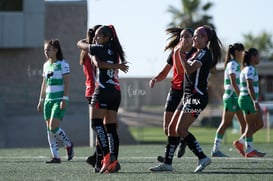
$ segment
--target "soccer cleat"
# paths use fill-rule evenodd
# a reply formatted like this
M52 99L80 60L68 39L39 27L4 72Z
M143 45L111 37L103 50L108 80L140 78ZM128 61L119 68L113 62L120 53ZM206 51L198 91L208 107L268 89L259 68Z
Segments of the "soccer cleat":
M237 140L233 142L234 147L236 148L239 153L243 156L245 156L244 145L245 144L240 143L239 140Z
M207 157L204 158L199 160L198 165L196 169L193 171L196 173L200 172L204 169L210 164L211 164L211 159Z
M114 163L116 161L115 157L114 155L110 155L110 153L109 153L105 155L102 161L102 167L100 171L100 173L104 173L107 169L109 172L111 172L113 168L114 168L116 163ZM110 170L108 170L108 167L111 165L111 166ZM112 163L114 164L112 165L110 164L112 164Z
M212 151L211 154L212 157L228 157L230 156L226 155L219 150L217 151Z
M163 163L154 167L150 167L149 170L154 172L165 171L173 171L173 169L172 165Z
M44 162L47 164L56 164L57 162L57 164L61 163L61 162L60 158L52 158L51 160Z
M121 168L120 165L116 159L112 164L111 162L107 169L104 173L114 173L118 172Z
M95 168L96 162L96 155L95 154L91 156L89 156L86 160L86 162L91 165L91 166Z
M72 142L71 145L72 146L68 146L66 147L67 153L67 160L69 161L73 159L74 153L74 148L73 150L74 146Z
M117 162L117 165L114 172L119 172L117 171L121 170L121 167L119 162Z
M166 159L162 156L158 156L157 159L159 162L163 163L165 160Z
M177 157L180 158L185 154L185 150L187 145L185 141L181 140L180 143L179 149L178 150Z
M251 152L247 152L245 155L245 157L263 157L267 154L266 153L260 152L256 150L252 150Z

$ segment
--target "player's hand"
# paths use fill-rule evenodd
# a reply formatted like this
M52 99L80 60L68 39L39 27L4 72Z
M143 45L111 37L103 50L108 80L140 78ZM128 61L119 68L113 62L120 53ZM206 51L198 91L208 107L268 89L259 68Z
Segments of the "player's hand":
M63 110L67 107L66 106L67 102L66 101L68 100L62 100L60 103L60 109Z
M123 63L119 64L119 69L125 73L127 73L129 69L129 67L126 63Z
M37 106L37 110L38 112L42 112L43 110L43 102L40 102L40 100Z
M153 88L156 82L156 78L155 80L154 78L150 80L149 83L150 88Z

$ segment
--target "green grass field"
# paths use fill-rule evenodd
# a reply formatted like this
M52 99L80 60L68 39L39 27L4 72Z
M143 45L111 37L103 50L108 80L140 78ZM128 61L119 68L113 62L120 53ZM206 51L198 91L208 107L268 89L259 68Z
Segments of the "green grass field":
M162 128L156 127L130 127L130 131L133 136L138 142L143 143L165 143L166 141L166 137L163 132ZM190 130L194 135L200 143L208 144L212 144L213 143L216 131L216 128L193 127L192 128L191 126ZM269 130L265 129L260 129L254 136L254 142L257 143L273 143L273 129ZM230 127L226 132L224 136L223 142L227 144L231 144L232 142L240 137L240 133L233 133L232 129Z
M94 173L90 166L85 163L85 157L92 153L94 148L84 147L75 147L75 158L71 161L65 161L65 149L60 147L60 153L62 157L62 164L48 165L43 162L49 159L49 148L17 149L0 149L0 181L37 181L41 180L50 181L84 181L109 180L130 181L134 180L151 181L163 181L190 180L215 181L219 180L223 181L238 180L242 181L245 180L269 181L273 180L273 148L272 144L255 144L256 148L267 153L266 157L262 158L243 158L233 149L231 144L223 144L222 151L231 157L223 159L217 158L212 158L212 164L207 167L202 173L197 174L192 172L196 168L197 158L193 155L191 151L187 149L184 157L180 158L175 157L173 162L174 172L151 173L148 168L157 164L156 157L164 154L164 144L160 145L155 145L141 144L143 145L123 146L120 147L120 152L119 161L121 165L121 169L119 173L107 174L102 174ZM210 144L200 144L204 152L209 156L212 145Z

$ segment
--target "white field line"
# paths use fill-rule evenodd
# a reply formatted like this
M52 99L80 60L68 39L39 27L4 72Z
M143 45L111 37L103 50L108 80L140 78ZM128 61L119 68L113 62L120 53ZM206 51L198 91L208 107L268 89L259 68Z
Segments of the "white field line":
M261 158L255 157L250 158L236 157L227 157L217 158L213 157L212 160L249 160L266 161L273 161L273 158L271 157L265 157ZM47 156L0 156L0 160L3 159L3 160L6 159L14 160L19 159L41 159L50 158ZM129 157L119 156L119 160L126 160L130 159L137 160L148 160L146 159L152 160L156 160L156 157L134 157L136 156ZM197 157L184 157L179 160L187 159L185 160L193 160L191 159L197 160ZM72 159L75 160L84 160L88 157L80 157L76 156ZM175 158L173 159L177 159L179 158ZM62 157L65 158L65 157L66 156Z

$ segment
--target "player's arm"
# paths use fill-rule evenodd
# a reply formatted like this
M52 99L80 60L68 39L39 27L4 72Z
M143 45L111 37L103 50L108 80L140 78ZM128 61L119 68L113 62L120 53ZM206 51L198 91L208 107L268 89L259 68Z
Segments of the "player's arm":
M154 77L149 81L149 85L152 89L153 88L155 83L163 80L166 78L172 67L170 64L166 64L160 72Z
M91 56L91 59L95 66L102 69L119 69L126 73L128 72L129 66L125 63L117 64L113 64L102 61L96 56Z
M77 47L81 49L82 50L86 51L87 53L89 50L89 46L91 45L87 43L86 39L82 39L83 40L79 40L77 43Z
M39 112L42 112L44 99L45 99L45 95L46 85L46 81L44 77L41 85L40 95L39 100L37 107L37 111Z
M239 96L240 90L236 82L236 75L233 73L228 76L230 76L231 84L237 96Z

